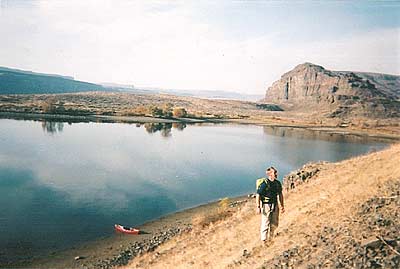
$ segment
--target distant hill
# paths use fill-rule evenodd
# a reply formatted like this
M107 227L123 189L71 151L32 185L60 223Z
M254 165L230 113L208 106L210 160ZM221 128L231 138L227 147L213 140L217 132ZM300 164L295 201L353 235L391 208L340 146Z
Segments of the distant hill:
M58 77L62 78L69 79L73 80L74 78L75 77L69 76L64 76L56 74L52 74L40 73L31 71L27 71L13 68L3 67L0 66L0 71L4 71L15 72L26 74L37 75L45 76Z
M358 72L354 72L355 74L365 80L368 80L375 85L376 88L382 92L386 93L389 97L395 99L400 100L400 76L386 74L374 73Z
M372 73L344 71L333 71L327 70L321 66L310 63L305 63L297 66L292 70L282 75L280 80L276 81L267 89L264 101L269 103L273 103L282 107L286 110L297 111L323 112L330 117L348 117L361 116L375 118L400 117L400 76Z
M87 82L77 81L70 77L52 74L45 74L8 68L4 67L0 67L0 94L21 94L64 93L82 92L91 91L103 91L108 89L103 86Z
M253 101L257 101L263 98L263 96L262 95L250 94L244 94L236 92L229 91L211 90L181 90L168 89L164 90L161 90L160 93L167 93L182 96L196 97L212 99L227 99L232 100Z
M67 93L94 91L118 91L139 94L168 94L180 96L196 97L212 99L228 99L233 100L256 101L262 99L263 95L245 94L228 91L206 90L184 90L153 88L137 88L132 85L127 85L112 83L107 83L97 84L74 80L73 77L54 74L47 74L4 67L0 67L0 94L44 94Z
M144 87L137 88L132 85L128 85L111 83L102 83L103 86L111 88L115 90L133 93L146 94L170 94L178 96L195 97L211 99L235 100L250 101L257 101L263 98L263 95L251 94L245 94L232 91L210 90L188 90L168 89L164 88Z

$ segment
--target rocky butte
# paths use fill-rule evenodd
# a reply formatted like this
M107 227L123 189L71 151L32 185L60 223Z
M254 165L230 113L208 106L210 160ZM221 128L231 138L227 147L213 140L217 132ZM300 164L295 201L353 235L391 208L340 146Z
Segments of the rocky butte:
M318 113L328 117L337 117L344 118L357 117L380 118L395 118L400 116L400 76L384 74L343 71L333 71L327 70L321 66L310 63L305 63L297 66L292 70L282 75L280 79L272 84L272 86L267 89L264 102L278 105L287 111L297 111Z

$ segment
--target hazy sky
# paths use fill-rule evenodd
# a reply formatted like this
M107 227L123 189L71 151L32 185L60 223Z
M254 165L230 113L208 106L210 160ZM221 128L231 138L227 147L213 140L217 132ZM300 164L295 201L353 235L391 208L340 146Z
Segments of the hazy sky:
M264 93L267 86L298 64L305 62L312 62L334 70L365 71L400 74L400 2L392 1L157 1L136 1L70 0L34 1L0 0L0 66L12 67L40 72L55 73L72 76L76 79L93 82L108 82L180 89L230 90L246 93Z

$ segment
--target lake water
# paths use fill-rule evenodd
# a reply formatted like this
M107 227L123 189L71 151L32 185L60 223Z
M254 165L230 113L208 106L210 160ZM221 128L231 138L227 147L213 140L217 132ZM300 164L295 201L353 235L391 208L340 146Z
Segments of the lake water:
M0 119L0 265L7 260L24 258L48 251L66 248L83 242L112 234L114 223L134 226L170 213L228 196L236 196L254 192L256 178L263 176L266 166L274 165L279 171L279 178L309 161L325 160L336 161L383 148L386 144L349 136L333 135L288 128L276 128L244 125L210 124L197 125L171 124L148 124L142 125L110 123L62 123Z

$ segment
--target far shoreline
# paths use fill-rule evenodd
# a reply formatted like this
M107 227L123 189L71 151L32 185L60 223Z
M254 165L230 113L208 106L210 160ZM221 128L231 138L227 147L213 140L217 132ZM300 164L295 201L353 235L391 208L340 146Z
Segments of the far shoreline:
M344 127L330 126L297 122L288 122L280 120L276 120L257 118L163 118L144 116L122 116L100 115L78 115L56 114L33 113L19 112L10 112L0 111L0 119L28 120L45 121L58 121L72 123L90 122L101 123L120 123L133 124L137 123L141 124L148 123L180 123L193 124L200 123L227 124L231 123L247 125L252 125L274 127L281 127L303 129L322 132L333 135L337 134L346 135L352 135L360 137L366 137L381 140L388 143L395 143L400 140L400 134L389 134L378 132L374 128L362 129L353 129Z

